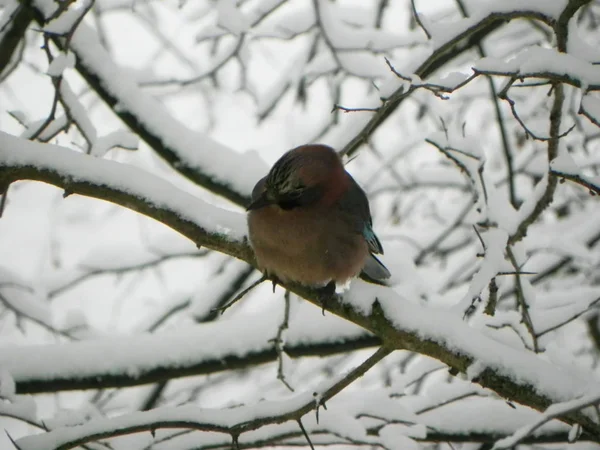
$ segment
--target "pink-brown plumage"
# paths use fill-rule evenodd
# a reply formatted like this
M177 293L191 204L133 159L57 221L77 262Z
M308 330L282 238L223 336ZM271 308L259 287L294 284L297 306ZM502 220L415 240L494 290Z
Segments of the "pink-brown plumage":
M340 159L332 148L321 145L306 145L289 151L275 164L267 176L258 182L253 192L253 201L249 208L248 220L250 240L255 253L260 270L283 281L292 281L311 286L323 286L332 281L339 285L358 275L367 266L377 275L372 278L388 278L389 272L371 253L382 253L381 245L372 231L368 202L364 193L344 168Z

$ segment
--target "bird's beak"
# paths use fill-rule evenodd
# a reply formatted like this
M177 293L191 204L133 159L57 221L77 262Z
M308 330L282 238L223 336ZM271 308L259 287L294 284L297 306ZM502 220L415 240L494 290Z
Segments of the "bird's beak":
M266 191L265 191L258 197L252 201L250 205L246 208L247 211L256 210L272 204L273 204L273 201L268 196Z

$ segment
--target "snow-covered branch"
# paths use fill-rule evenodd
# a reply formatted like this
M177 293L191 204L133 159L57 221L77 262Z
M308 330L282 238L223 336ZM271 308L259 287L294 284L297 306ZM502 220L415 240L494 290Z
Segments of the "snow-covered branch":
M317 390L300 394L288 400L279 402L264 402L249 406L244 406L233 409L203 410L194 406L186 406L171 408L160 408L152 411L133 413L125 417L102 419L78 426L60 428L41 435L22 438L16 444L20 450L50 449L57 450L66 450L98 439L145 431L153 432L162 428L190 428L195 430L225 433L230 435L235 446L240 434L270 425L296 421L302 428L301 421L302 417L313 410L319 410L329 400L366 372L391 352L389 348L381 347L370 357L361 364L349 372L336 377L334 382L327 383Z
M477 379L479 383L514 401L538 409L545 408L551 403L573 398L589 385L589 381L572 382L574 376L522 350L515 350L472 329L456 315L418 305L400 297L390 289L357 282L343 299L334 298L326 303L326 309L353 322L377 335L386 344L399 349L406 349L431 356L464 373L475 361L482 369ZM208 205L165 182L138 169L76 153L59 147L33 143L0 133L0 179L6 183L22 179L35 179L55 184L73 192L107 199L155 217L200 244L252 262L251 252L242 241L245 229L242 225L242 217ZM322 298L320 291L290 284L284 286L320 306ZM600 427L584 416L573 412L566 420L580 423L591 431ZM526 386L536 386L536 392L522 389Z
M168 182L134 167L77 153L57 146L34 143L0 132L0 185L4 187L15 181L28 179L46 182L65 189L65 195L78 194L110 201L151 217L174 229L189 238L199 246L207 247L249 261L254 260L249 245L243 243L246 229L244 216L212 206L177 188Z
M279 318L275 315L255 314L189 327L185 330L141 334L134 337L123 336L62 344L29 347L25 353L20 347L0 350L0 360L4 369L9 371L15 382L19 394L81 389L91 389L132 386L181 377L213 373L242 368L248 368L275 361L278 355L271 341L278 334ZM305 305L291 317L291 329L286 333L285 352L291 357L316 356L372 347L381 342L378 338L347 322L330 315L324 321L318 320L320 313L317 309ZM58 361L62 362L51 370L47 367ZM313 322L314 327L304 326Z
M70 48L76 56L76 68L97 93L135 133L149 145L177 171L197 184L240 205L247 204L253 181L263 176L266 170L259 158L253 153L239 154L201 133L193 131L175 119L160 102L141 89L135 79L116 64L103 47L97 35L90 26L84 22L79 25L70 42ZM44 17L52 12L53 3L42 0L30 2ZM61 44L60 40L54 39L57 45ZM246 173L245 177L240 177L239 173ZM39 12L37 17L42 21Z

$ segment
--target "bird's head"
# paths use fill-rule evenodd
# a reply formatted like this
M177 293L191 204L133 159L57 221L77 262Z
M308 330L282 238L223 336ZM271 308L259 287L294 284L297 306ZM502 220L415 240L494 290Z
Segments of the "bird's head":
M256 184L252 194L252 202L246 210L255 210L266 206L275 204L285 211L298 207L307 206L323 202L328 203L335 200L344 191L346 184L346 174L339 156L332 148L324 145L304 145L291 150L286 153L277 161L268 174Z

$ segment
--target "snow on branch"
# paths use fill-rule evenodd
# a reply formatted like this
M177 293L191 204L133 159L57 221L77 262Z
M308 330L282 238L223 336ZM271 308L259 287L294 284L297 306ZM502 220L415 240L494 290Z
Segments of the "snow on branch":
M565 83L589 91L595 91L600 90L600 67L569 54L562 53L554 49L539 47L529 47L521 52L504 60L490 57L481 59L474 65L473 70L476 74L503 76L521 80L528 78L536 78Z
M203 134L191 130L171 116L162 104L139 87L136 81L127 71L116 65L100 41L95 31L87 23L81 22L70 40L70 49L76 56L76 68L100 97L112 107L123 121L177 171L194 182L239 204L246 204L254 182L265 174L266 169L258 156L253 153L237 153ZM52 2L37 0L33 4L46 15L51 14ZM56 45L60 45L60 41L55 40Z
M595 386L590 380L573 381L577 376L558 368L523 350L518 350L497 341L472 328L454 314L413 303L401 297L391 289L356 281L342 299L335 297L326 301L326 309L374 333L389 345L431 356L464 373L473 362L477 361L483 369L476 380L480 384L495 391L502 396L537 409L545 408L554 402L572 399ZM0 134L0 182L11 182L20 179L34 179L51 183L82 194L106 199L157 218L193 239L198 243L251 262L253 258L250 250L241 240L245 231L242 216L207 205L189 194L181 192L168 183L144 172L121 164L75 153L59 147L28 142L6 134ZM320 306L323 300L322 292L289 283L285 287ZM584 416L573 414L564 419L574 421L600 433L600 426ZM535 385L535 390L523 389Z
M18 440L15 445L21 450L66 450L102 438L119 436L136 432L149 431L153 433L160 428L188 428L203 431L210 431L229 434L235 445L241 434L268 425L296 421L302 429L301 421L302 417L312 411L324 406L326 402L364 374L392 351L388 348L382 346L369 358L348 373L340 375L315 390L297 395L287 400L272 402L265 401L257 404L227 409L202 409L195 406L160 408L150 411L133 413L118 417L97 420L78 426L59 428L40 435L26 437ZM356 419L347 414L343 414L345 420L336 420L337 424L346 422L344 429L355 435L366 437L366 431ZM348 419L357 424L357 428L348 427ZM400 410L402 417L407 417L403 410Z
M189 327L183 330L141 334L137 336L123 336L54 345L28 346L26 352L20 347L0 349L0 360L3 368L15 379L18 393L32 393L62 390L132 386L161 380L248 367L276 360L277 355L270 340L276 336L280 318L276 315L255 314ZM300 309L290 319L290 330L286 333L285 352L292 357L322 353L326 347L332 352L378 345L380 341L359 327L330 315L322 319L318 310L307 304L301 304Z
M547 408L539 418L531 423L522 427L510 436L500 440L493 447L494 450L502 450L514 448L518 444L526 437L530 435L540 427L553 419L560 418L574 411L580 411L589 407L593 407L593 411L588 411L587 414L596 420L600 420L598 413L598 405L600 402L600 393L597 391L582 396L577 399L555 404ZM577 437L577 433L582 430L577 431L577 426L575 426L575 437L569 432L569 441L574 442Z
M170 183L144 171L134 167L77 153L55 145L35 143L0 132L0 185L5 186L14 181L26 179L42 181L64 188L66 195L76 193L110 201L154 218L190 238L197 244L252 261L251 250L241 242L246 232L245 219L243 215L227 211L208 204L197 198L177 188Z
M400 68L399 72L410 73L420 79L426 79L442 66L479 43L488 35L509 21L520 19L538 21L556 30L559 52L566 52L566 35L569 21L579 8L590 0L565 0L549 3L543 0L530 0L524 6L522 1L511 0L503 2L489 1L478 4L467 17L456 20L428 24L428 31L432 36L433 46L430 54L417 64L411 63L412 67ZM382 98L387 99L357 134L344 146L343 154L353 155L358 149L406 98L404 81L399 86L397 81L380 88ZM563 82L581 86L579 77L571 78L563 73L564 68L562 66L558 73L551 71L545 75L555 76ZM578 70L588 67L577 61ZM573 57L565 55L568 59Z

